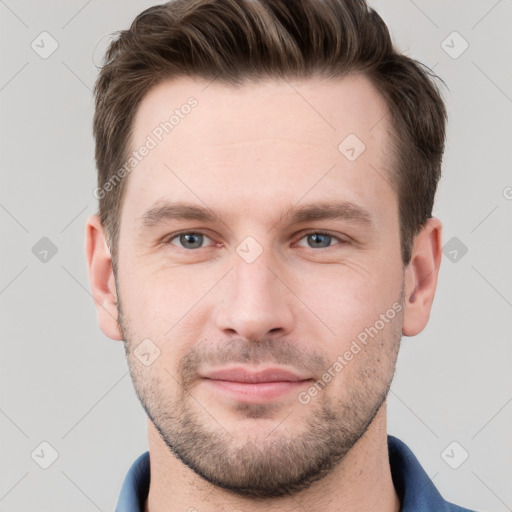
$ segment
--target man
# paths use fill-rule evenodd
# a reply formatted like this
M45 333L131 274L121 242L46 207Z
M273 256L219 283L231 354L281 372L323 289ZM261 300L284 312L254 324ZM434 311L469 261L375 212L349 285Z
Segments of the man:
M426 326L433 301L441 257L441 222L431 216L444 146L446 111L440 94L422 65L394 51L385 22L361 0L177 0L145 10L110 46L96 85L95 133L99 213L88 220L86 246L91 285L102 331L112 339L123 340L134 386L148 417L149 451L137 459L124 480L117 512L195 510L420 511L467 511L444 501L410 450L386 431L386 397L392 380L401 336L415 336Z

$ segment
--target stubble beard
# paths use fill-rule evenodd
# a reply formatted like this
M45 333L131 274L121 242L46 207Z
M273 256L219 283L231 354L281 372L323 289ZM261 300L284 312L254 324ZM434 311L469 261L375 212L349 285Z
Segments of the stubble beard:
M178 386L169 372L160 374L143 368L132 352L138 338L131 335L122 315L120 301L118 301L119 322L125 342L126 355L135 390L146 413L172 454L206 481L239 496L261 498L272 498L295 494L307 488L330 473L334 469L368 429L386 399L393 376L401 335L401 315L397 315L386 340L372 340L380 346L373 348L373 356L367 356L359 372L352 373L353 379L345 382L343 399L334 398L327 390L322 390L309 404L298 407L309 407L309 414L303 416L303 425L292 434L287 433L277 424L264 435L258 432L251 437L247 432L230 432L218 421L209 415L205 406L193 398L194 372L201 357L193 348L180 364ZM291 345L277 354L272 352L279 342L263 339L262 342L247 344L241 341L237 348L232 349L237 353L236 361L262 362L262 358L253 354L272 354L271 362L281 362L288 352L293 362L298 362L299 353ZM243 418L257 420L272 417L276 404L259 404L239 403L235 411ZM179 391L169 392L169 381L175 384ZM391 353L377 355L377 349L389 349ZM283 420L283 424L295 416L291 414ZM378 369L384 360L385 370ZM225 352L221 357L226 360Z

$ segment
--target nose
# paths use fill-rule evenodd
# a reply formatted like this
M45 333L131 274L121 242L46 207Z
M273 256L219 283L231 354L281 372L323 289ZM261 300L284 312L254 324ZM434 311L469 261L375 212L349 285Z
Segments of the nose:
M215 318L217 326L223 335L231 337L235 336L244 338L249 341L260 341L265 338L286 336L291 332L294 324L293 295L272 259L264 256L265 252L255 261L249 264L235 254L233 268L218 291L218 302Z

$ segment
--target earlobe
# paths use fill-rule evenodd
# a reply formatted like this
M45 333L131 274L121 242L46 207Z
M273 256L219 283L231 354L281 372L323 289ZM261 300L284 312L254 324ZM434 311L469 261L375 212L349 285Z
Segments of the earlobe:
M402 330L405 336L413 336L422 331L428 322L437 284L438 274L442 256L442 225L438 218L431 217L414 240L411 259L405 273L405 298L403 324Z
M86 258L88 266L90 286L97 312L99 327L106 336L114 340L122 340L123 338L118 322L117 301L117 295L110 252L107 244L104 230L98 215L93 215L88 220L86 226L86 233L85 244Z

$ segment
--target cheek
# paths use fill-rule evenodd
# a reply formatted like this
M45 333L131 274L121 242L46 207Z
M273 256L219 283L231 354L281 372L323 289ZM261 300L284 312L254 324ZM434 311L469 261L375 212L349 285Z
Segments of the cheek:
M207 295L218 280L210 272L200 272L184 267L171 269L159 267L156 271L149 268L140 269L139 274L135 266L130 274L129 283L123 287L123 311L126 323L129 328L133 349L137 346L140 340L149 339L159 348L158 358L152 367L172 387L178 379L178 364L192 347L201 340L206 319L204 313L208 306Z
M308 272L294 278L294 291L318 318L318 322L311 323L316 316L308 313L307 321L302 327L308 331L307 323L315 327L321 327L325 339L333 338L344 345L366 328L371 326L397 302L399 302L403 276L400 265L396 265L394 269L388 264L381 264L373 262L360 263L355 260L342 263L344 264L310 266ZM325 326L329 327L334 333L330 332ZM324 323L322 328L320 320Z
M164 334L183 317L190 308L201 299L215 283L216 279L212 272L195 265L172 265L167 263L161 258L139 258L125 258L119 270L121 285L123 309L130 313L131 318L142 324L151 324L160 334Z

